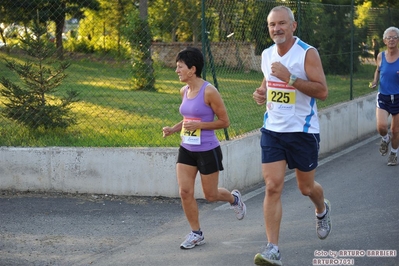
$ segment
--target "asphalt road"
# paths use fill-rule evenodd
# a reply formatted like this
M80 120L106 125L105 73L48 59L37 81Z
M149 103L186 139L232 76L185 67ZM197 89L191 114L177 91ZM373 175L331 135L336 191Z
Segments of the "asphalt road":
M196 266L253 265L253 257L266 243L262 209L264 190L263 183L243 193L247 208L247 217L239 222L225 203L208 203L199 199L201 226L205 234L206 244L190 250L181 250L179 246L189 229L178 199L138 197L120 197L105 195L79 195L65 194L0 192L0 266L33 265L89 265L120 266L131 265ZM292 174L287 174L283 197L283 216L279 245L285 266L327 265L351 265L372 266L399 265L398 251L399 247L399 166L390 167L386 166L387 157L380 156L378 151L379 139L374 136L368 139L322 159L317 170L316 179L324 188L326 197L332 204L331 216L333 227L331 234L326 240L320 240L316 237L314 208L309 199L301 195Z

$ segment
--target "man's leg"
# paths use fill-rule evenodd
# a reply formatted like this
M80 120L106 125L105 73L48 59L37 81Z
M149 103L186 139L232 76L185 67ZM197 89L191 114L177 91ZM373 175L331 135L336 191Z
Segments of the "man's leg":
M394 149L398 149L399 145L399 114L397 114L392 116L391 127L391 135L392 133L391 140L391 147Z
M315 174L315 169L311 171L307 172L299 171L301 170L296 169L296 175L298 187L301 192L304 196L308 196L314 204L316 209L316 213L323 213L325 209L324 198L324 194L322 186L314 180Z
M388 166L394 166L398 164L397 159L398 150L399 144L399 114L397 114L392 116L391 127L391 151L389 155L388 162Z
M265 196L263 204L264 218L267 238L269 243L273 243L274 245L278 245L279 237L280 225L282 217L282 211L281 196L284 184L284 180L286 167L286 160L269 163L262 163L262 171L266 187L265 190Z
M262 171L265 183L266 184L265 195L263 206L265 225L268 242L262 253L257 253L254 258L254 263L257 265L282 265L280 252L278 247L279 235L282 213L281 195L284 184L285 171L286 167L286 160L262 164Z
M388 119L389 113L385 110L377 107L376 110L377 130L378 132L381 136L382 137L379 150L382 156L384 156L388 153L390 140L390 136L388 134Z
M296 174L298 186L299 189L304 196L308 196L315 206L316 212L317 223L316 224L316 230L317 236L321 239L326 239L329 234L331 230L331 223L330 216L331 206L328 200L324 199L324 192L322 186L314 180L315 172L315 168L314 170L307 172L296 170Z
M388 135L388 119L389 113L385 110L377 107L376 110L376 124L378 133L382 136L385 136L387 133Z

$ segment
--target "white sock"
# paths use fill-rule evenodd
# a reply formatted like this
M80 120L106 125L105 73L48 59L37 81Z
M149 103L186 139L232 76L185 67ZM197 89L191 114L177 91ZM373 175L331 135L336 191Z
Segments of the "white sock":
M391 153L393 153L397 154L398 150L398 148L396 149L391 148Z
M325 209L322 213L318 214L320 213L316 213L316 216L319 218L323 217L326 213L327 212L327 208L325 208Z
M273 245L273 249L277 252L279 251L278 246L272 243L269 243Z
M389 134L384 135L386 136L382 136L382 140L386 142L390 141L389 140Z

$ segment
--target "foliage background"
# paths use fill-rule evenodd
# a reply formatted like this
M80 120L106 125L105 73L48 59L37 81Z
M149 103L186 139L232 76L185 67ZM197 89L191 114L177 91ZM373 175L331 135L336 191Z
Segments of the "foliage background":
M163 140L160 129L166 125L172 125L181 120L178 110L181 101L178 91L182 85L171 67L154 55L151 50L151 43L183 44L201 47L208 61L204 76L218 87L228 109L231 125L227 130L218 132L219 139L230 139L257 129L261 126L264 108L260 108L253 103L251 95L262 79L262 72L243 68L239 59L236 65L216 63L212 59L215 45L235 45L238 51L243 43L253 43L256 56L273 43L267 32L266 17L270 9L277 5L285 4L293 10L299 26L296 35L318 49L328 78L331 100L350 100L368 92L368 79L372 79L374 68L370 41L376 37L383 49L382 36L384 30L399 20L399 4L395 1L356 1L353 7L350 0L286 1L251 0L138 0L2 0L0 4L0 61L0 75L18 82L17 78L4 67L4 58L23 62L27 58L19 49L20 39L27 35L37 14L48 29L48 40L54 44L58 51L56 60L72 62L65 80L55 95L60 97L71 89L79 91L80 101L73 104L72 110L77 116L78 124L69 128L49 131L41 128L31 130L0 116L0 146L56 146L117 147L176 146L179 142L178 135ZM137 75L143 73L148 82L139 86ZM332 103L328 101L319 103L320 109ZM0 99L0 108L4 107L4 99Z

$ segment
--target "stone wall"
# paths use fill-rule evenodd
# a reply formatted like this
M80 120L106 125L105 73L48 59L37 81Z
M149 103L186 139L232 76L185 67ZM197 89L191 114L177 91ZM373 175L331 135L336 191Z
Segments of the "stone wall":
M245 42L221 42L217 43L212 43L211 50L215 65L218 66L224 66L236 68L242 68L246 71L254 70L255 71L261 71L260 66L260 56L255 56L255 47L253 44ZM153 43L151 49L152 49L153 59L162 63L166 66L172 68L176 67L175 59L178 52L189 46L194 46L193 43ZM202 49L201 43L195 46L196 48ZM209 55L206 53L206 59L209 60Z

